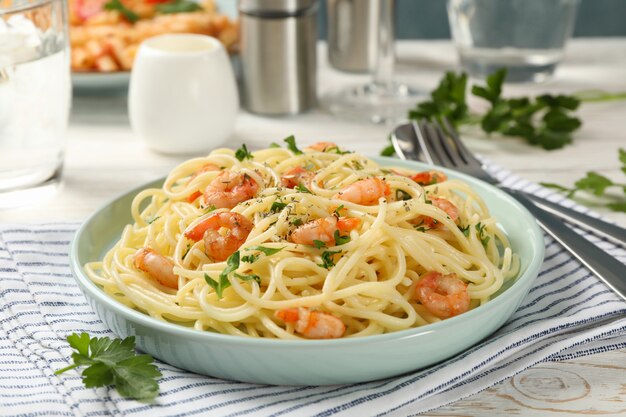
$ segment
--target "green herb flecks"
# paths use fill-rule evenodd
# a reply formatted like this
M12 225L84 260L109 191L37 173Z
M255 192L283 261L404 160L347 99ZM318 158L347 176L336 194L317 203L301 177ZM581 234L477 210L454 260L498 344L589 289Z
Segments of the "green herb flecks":
M148 220L147 219L147 224L151 224L160 218L162 216L157 216L152 218Z
M399 189L397 189L396 192L396 200L399 201L404 201L409 200L412 198L411 195L403 190Z
M313 246L317 249L326 248L327 246L325 242L320 240L313 240Z
M485 229L486 225L485 225L480 222L478 222L475 226L475 230L476 230L483 246L486 247L491 237L487 235Z
M240 148L236 150L235 155L235 156L239 161L243 161L245 159L253 159L253 157L252 153L248 151L247 147L244 143Z
M134 23L139 20L139 16L134 12L122 4L120 0L110 0L104 4L104 10L117 11L129 22Z
M351 237L349 235L343 236L341 236L339 230L335 230L334 235L335 245L337 246L345 244L351 241Z
M270 212L275 213L277 213L283 210L288 204L281 201L277 199L271 206L270 208Z
M188 0L174 0L169 2L160 4L155 7L157 11L162 14L188 13L189 12L203 11L204 10L200 4L196 2Z
M296 155L299 155L303 153L297 146L296 143L295 137L296 136L292 135L282 140L287 144L287 148L291 151Z
M307 187L302 184L298 184L294 189L299 192L304 193L313 194Z
M256 250L261 252L267 256L270 256L275 254L279 252L284 249L284 247L276 248L272 248L261 246L253 246L245 249L248 250Z
M324 263L317 265L326 269L330 269L331 267L335 266L334 257L334 255L341 253L343 251L324 251L321 256L323 262Z
M159 370L153 363L153 358L145 354L136 354L135 349L135 338L131 336L124 339L111 339L107 337L92 338L86 333L79 334L74 333L67 337L67 341L75 351L71 354L74 364L56 371L56 375L81 366L88 367L82 371L83 383L88 388L113 385L122 396L142 400L149 400L154 398L158 395L159 387L156 379L162 376Z

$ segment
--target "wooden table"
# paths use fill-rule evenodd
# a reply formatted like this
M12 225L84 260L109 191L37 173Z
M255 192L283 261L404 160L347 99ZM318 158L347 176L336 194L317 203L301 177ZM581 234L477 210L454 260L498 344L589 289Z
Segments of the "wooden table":
M81 221L102 204L128 189L164 175L185 158L156 154L146 149L129 127L125 94L105 96L75 96L69 130L63 189L31 206L0 210L0 222L9 223L57 220ZM541 363L481 393L432 412L428 415L519 415L523 416L588 414L595 415L626 415L626 349L555 363ZM469 137L467 141L470 148L495 162L532 181L546 181L569 185L591 169L624 183L616 153L620 146L626 147L626 101L584 104L578 112L584 122L572 145L557 151L549 152L529 146L517 139ZM386 145L386 136L392 127L344 122L316 110L302 115L285 118L265 118L241 112L230 144L233 148L245 142L249 148L262 148L293 133L302 145L319 141L332 141L363 153L375 155ZM626 92L626 37L613 39L575 40L570 43L566 60L560 67L554 80L545 84L506 86L505 95L571 92L592 89ZM456 55L449 41L425 42L411 41L398 44L398 78L429 92L434 87L444 71L456 67ZM340 73L329 68L322 44L319 56L319 93L368 80L369 76ZM626 227L626 215L595 207L598 212ZM477 109L481 104L477 99L469 103Z

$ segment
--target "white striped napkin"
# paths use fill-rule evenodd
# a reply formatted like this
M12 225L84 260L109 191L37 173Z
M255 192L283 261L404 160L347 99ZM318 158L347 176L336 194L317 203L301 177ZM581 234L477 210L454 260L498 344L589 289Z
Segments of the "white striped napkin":
M561 360L598 352L626 347L626 304L552 240L546 236L546 258L539 277L519 309L506 325L484 342L441 364L399 377L361 384L326 387L297 387L267 386L221 380L191 373L161 363L160 396L149 404L121 398L112 388L86 389L74 370L57 377L54 371L67 365L72 351L64 339L70 333L84 331L97 336L114 336L94 314L74 282L68 267L68 246L78 225L74 223L49 223L37 225L0 225L0 415L57 416L190 416L194 415L249 416L411 415L445 405L483 390L541 361ZM492 166L492 172L507 185L573 204L536 185L522 180L501 169ZM626 251L598 238L589 236L591 240L624 262Z

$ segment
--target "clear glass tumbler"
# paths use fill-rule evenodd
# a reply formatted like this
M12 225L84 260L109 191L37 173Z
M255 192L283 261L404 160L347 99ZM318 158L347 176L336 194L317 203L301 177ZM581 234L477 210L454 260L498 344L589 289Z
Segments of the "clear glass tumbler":
M59 181L62 168L66 134L71 100L71 93L66 1L60 0L0 0L0 207L19 205L26 196L34 197L34 188L55 186Z
M541 82L551 77L557 65L563 58L566 41L571 37L579 0L448 0L447 6L451 32L457 47L462 67L472 76L482 78L496 70L504 67L508 68L507 81L520 82L532 81Z

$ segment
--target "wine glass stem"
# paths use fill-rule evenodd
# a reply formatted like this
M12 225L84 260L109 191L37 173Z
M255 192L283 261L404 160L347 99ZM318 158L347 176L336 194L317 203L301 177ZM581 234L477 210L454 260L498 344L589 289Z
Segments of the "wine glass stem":
M392 85L392 81L394 69L394 62L395 58L394 49L394 24L393 20L394 0L379 0L379 13L380 25L378 35L378 51L373 83L377 86L386 89L390 89Z

